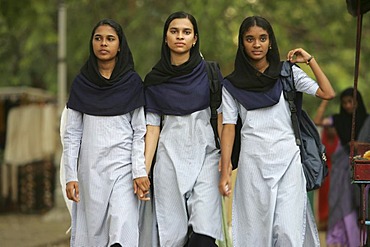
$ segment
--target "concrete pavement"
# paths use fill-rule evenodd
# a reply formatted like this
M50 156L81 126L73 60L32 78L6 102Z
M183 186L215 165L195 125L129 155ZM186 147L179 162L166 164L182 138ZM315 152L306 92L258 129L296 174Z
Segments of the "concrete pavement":
M0 215L0 246L3 247L69 247L69 234L66 234L67 229L69 228L70 222L69 214L67 208L55 208L43 215L27 214L4 214Z
M70 216L63 198L62 191L59 182L59 176L58 174L54 196L54 207L46 213L40 214L10 213L4 213L0 214L0 247L69 247L69 240L70 234L65 232L70 228Z

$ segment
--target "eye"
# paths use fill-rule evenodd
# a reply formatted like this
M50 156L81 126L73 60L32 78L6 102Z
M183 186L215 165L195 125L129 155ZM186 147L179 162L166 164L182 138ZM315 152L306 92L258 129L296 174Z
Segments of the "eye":
M175 34L176 32L176 30L171 30L169 31L171 34Z
M263 35L262 37L261 35L261 39L260 37L261 42L266 42L268 40L268 36L267 35Z
M101 39L101 37L99 36L95 36L94 39L96 41L100 41Z
M108 40L112 42L113 41L115 41L115 38L113 37L109 37Z
M250 37L246 37L245 39L248 43L252 43L254 40L254 38Z
M187 35L190 35L191 33L191 31L185 31L186 36Z

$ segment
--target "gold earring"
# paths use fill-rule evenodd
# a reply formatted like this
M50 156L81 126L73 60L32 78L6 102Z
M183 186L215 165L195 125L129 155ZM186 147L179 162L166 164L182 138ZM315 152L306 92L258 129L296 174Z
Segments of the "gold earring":
M193 43L192 47L193 46L194 47L196 43Z
M269 47L270 51L272 48L271 44Z

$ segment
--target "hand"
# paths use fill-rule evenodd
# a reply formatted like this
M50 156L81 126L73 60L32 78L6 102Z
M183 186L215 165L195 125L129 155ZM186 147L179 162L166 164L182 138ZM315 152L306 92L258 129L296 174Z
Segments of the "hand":
M79 194L79 185L77 181L71 181L66 184L66 194L68 199L78 203L80 201Z
M150 185L150 181L148 177L141 177L134 179L134 192L138 197L138 199L145 201L146 201L150 200L149 193Z
M312 56L311 55L301 48L295 48L297 49L290 50L287 55L287 60L293 63L307 63L308 59Z
M231 180L231 171L229 171L233 169L229 168L228 171L222 172L221 171L221 176L219 184L219 191L222 196L230 196L232 191Z

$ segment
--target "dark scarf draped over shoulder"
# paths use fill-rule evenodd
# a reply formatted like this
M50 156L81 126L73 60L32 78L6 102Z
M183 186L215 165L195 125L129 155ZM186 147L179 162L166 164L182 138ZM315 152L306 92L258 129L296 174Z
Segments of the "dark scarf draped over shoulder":
M333 117L334 126L336 130L342 145L348 147L349 142L351 141L352 119L352 114L347 113L345 109L341 105L339 114L335 114ZM361 95L358 91L356 96L357 100L357 105L355 117L355 134L354 138L355 142L358 139L358 135L362 127L368 116L368 114ZM342 101L343 97L348 96L353 96L354 88L348 88L342 92L340 96L340 101Z
M109 79L104 78L99 71L97 60L92 47L92 36L90 42L90 56L74 80L71 89L69 99L67 103L67 107L86 114L100 116L112 116L125 114L135 109L145 105L143 85L140 76L134 70L134 64L131 52L125 36L122 32L120 43L120 50L117 55L115 67Z
M98 116L111 116L122 115L145 105L142 81L138 74L132 71L125 73L125 75L121 80L109 86L100 87L88 80L83 74L79 74L75 79L72 85L69 99L67 105L67 107L86 114Z
M266 91L255 91L241 90L233 85L228 79L224 79L222 84L235 99L241 104L242 104L245 109L249 110L253 110L267 107L272 106L278 103L282 92L283 86L282 88L282 83L275 83L272 88L271 88Z
M282 65L276 40L274 34L270 34L269 38L271 42L271 49L268 50L267 59L269 63L269 67L262 73L251 63L250 58L245 54L243 43L243 37L244 33L241 27L239 33L238 49L236 55L234 66L234 71L226 77L223 83L225 87L245 108L251 110L271 106L279 102L280 97L282 90L281 83L277 83L281 71Z
M163 40L162 45L161 58L157 64L153 67L152 71L148 73L144 80L145 91L146 111L160 114L173 115L186 115L209 107L210 102L209 85L207 74L205 67L205 62L202 58L199 51L199 45L200 41L199 36L194 47L191 48L189 60L183 64L176 66L171 64L170 50Z

